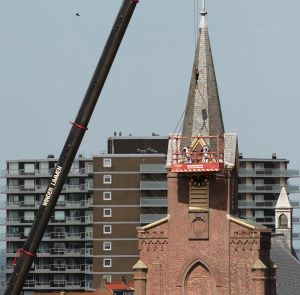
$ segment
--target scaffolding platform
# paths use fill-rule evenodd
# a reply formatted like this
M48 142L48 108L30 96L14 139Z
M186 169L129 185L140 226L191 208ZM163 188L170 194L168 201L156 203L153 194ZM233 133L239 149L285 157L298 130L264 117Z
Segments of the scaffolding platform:
M205 136L187 137L175 136L171 138L172 154L171 171L176 173L195 172L216 172L220 171L224 169L224 136Z

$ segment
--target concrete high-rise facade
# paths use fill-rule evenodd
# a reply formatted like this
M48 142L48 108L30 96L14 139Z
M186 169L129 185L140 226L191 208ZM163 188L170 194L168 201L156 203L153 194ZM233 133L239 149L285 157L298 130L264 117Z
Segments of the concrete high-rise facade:
M37 256L24 286L24 290L92 290L93 250L93 220L92 197L92 160L80 156L74 162L60 196L37 253ZM47 159L21 160L15 160L7 161L7 168L5 173L6 183L6 252L7 278L12 271L13 264L28 235L36 213L44 195L50 177L57 161L53 156L49 155Z
M241 153L239 159L240 163L239 176L239 210L242 217L258 222L274 229L275 227L275 206L283 186L289 195L294 210L293 221L294 232L293 237L293 243L296 252L298 256L300 252L299 233L300 216L299 213L299 202L296 193L299 193L299 186L290 183L290 179L297 177L299 177L299 170L288 168L289 160L282 158L278 158L274 152L270 158L244 158Z

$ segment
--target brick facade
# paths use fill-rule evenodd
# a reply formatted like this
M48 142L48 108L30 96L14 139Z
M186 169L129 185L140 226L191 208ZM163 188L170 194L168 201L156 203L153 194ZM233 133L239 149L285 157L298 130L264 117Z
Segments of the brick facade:
M138 229L140 259L148 267L146 295L165 295L169 294L180 295L253 295L275 295L275 269L270 259L270 230L260 225L237 218L230 215L234 210L232 198L236 198L235 181L235 176L226 172L209 176L209 209L193 208L189 207L189 175L182 175L169 172L168 180L169 217L158 222ZM140 289L136 287L136 295L142 294Z

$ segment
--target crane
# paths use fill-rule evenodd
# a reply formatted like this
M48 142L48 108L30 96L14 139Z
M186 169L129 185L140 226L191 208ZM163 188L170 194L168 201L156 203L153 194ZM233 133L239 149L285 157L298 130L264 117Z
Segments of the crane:
M35 257L38 248L53 211L70 169L85 133L89 122L104 84L120 45L135 8L139 0L123 0L120 9L105 46L83 100L76 118L72 125L68 136L46 190L27 239L22 248L18 250L14 270L10 277L4 295L20 295L25 281Z

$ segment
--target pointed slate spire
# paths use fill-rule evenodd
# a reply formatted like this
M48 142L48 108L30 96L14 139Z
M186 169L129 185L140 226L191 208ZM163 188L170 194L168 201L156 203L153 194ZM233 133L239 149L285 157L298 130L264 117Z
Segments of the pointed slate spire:
M207 13L205 6L205 1L203 0L202 4L200 25L195 56L192 73L186 109L183 125L182 135L187 137L196 136L220 135L224 133L224 128L221 109L218 92L210 43L206 18Z

